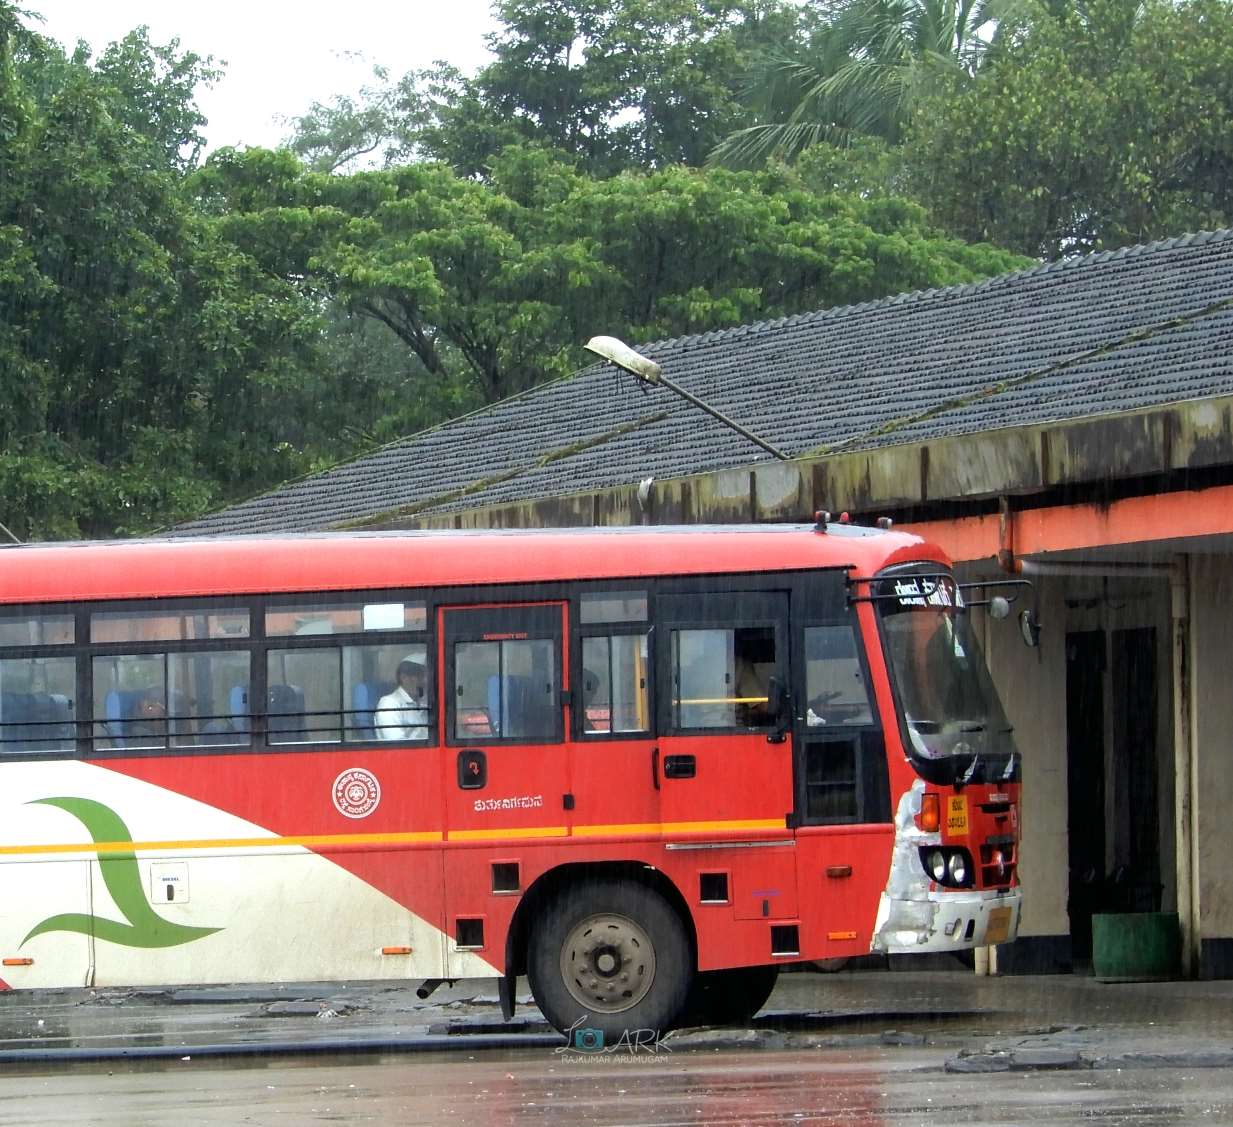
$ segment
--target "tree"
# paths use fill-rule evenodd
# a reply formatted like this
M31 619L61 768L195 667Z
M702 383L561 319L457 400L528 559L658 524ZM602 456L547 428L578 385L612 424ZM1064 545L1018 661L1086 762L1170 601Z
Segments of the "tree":
M749 106L757 121L731 133L712 151L711 162L730 167L755 167L771 157L790 160L810 146L824 141L844 148L858 138L876 138L898 144L916 103L945 76L975 72L997 27L991 0L842 0L819 13L815 11L802 36L780 48L766 52L757 60L747 87Z
M322 171L343 168L358 155L380 153L385 167L413 158L444 161L464 176L484 177L491 162L509 145L524 142L555 149L592 174L609 175L630 167L655 168L674 163L701 164L712 147L743 120L737 93L738 81L753 54L790 33L795 23L795 5L786 0L501 0L495 5L503 27L488 39L495 59L470 79L446 64L408 74L394 84L383 74L356 99L340 98L297 119L289 145Z
M1233 223L1233 6L1225 0L1090 0L1085 5L1042 8L1001 45L997 57L972 80L954 82L923 105L905 155L915 196L926 203L935 219L963 240L989 239L1020 252L1049 258L1106 246L1118 246Z
M419 363L405 377L425 388L442 384L457 401L494 401L584 364L580 343L599 330L645 341L915 289L967 281L1012 268L1022 261L988 248L971 248L932 235L920 209L896 198L863 199L811 192L799 175L784 169L754 174L674 168L602 178L583 175L570 164L534 147L516 146L493 162L487 184L460 177L443 165L419 165L342 177L255 170L279 158L252 152L214 160L210 167L232 237L260 256L266 270L279 269L305 293L327 294L349 313L382 324Z
M434 69L410 72L394 82L385 68L376 65L372 71L373 82L360 90L358 96L338 95L328 102L312 104L303 116L291 119L292 131L285 144L313 170L330 173L360 170L364 165L386 167L407 162L417 155L417 135L434 122L434 108L448 99L453 94L452 85L461 82L462 76L445 63Z
M823 161L742 174L677 166L610 174L621 152L655 165L683 141L671 139L671 92L640 83L631 121L602 118L563 156L546 109L532 120L529 86L511 94L509 116L496 116L487 93L443 69L413 96L429 99L425 119L462 144L439 103L488 124L468 151L483 176L428 162L348 174L310 170L291 152L225 150L199 162L200 118L192 92L213 73L207 59L151 43L142 29L93 58L83 43L70 54L28 30L6 0L0 0L0 399L0 520L24 537L103 536L166 525L556 376L586 362L579 343L600 330L645 340L984 276L1018 264L1005 254L936 237L917 208L890 194L846 195ZM624 0L613 13L564 0L553 10L588 14L606 36L621 23L632 75L664 19L695 19L678 0ZM728 0L692 8L713 24L715 50L744 18ZM346 150L341 129L322 140L323 169ZM613 60L586 56L591 91ZM697 45L680 42L678 59L699 59ZM497 145L522 133L542 139ZM426 128L405 142L425 146Z
M0 393L0 494L6 501L0 519L26 537L103 535L165 523L306 468L315 452L288 441L287 419L299 416L300 375L310 367L319 313L287 298L287 284L256 271L183 191L200 119L190 93L210 70L197 56L151 45L141 29L104 52L93 66L83 44L71 56L32 32L15 37L9 22L2 58L7 127L0 137Z

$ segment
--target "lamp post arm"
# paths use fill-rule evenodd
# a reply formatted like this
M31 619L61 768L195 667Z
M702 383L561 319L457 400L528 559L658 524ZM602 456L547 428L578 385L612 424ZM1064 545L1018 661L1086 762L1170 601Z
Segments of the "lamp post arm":
M764 440L664 376L661 373L657 381L689 402L712 416L726 426L740 434L780 460L789 461L790 457L770 443Z

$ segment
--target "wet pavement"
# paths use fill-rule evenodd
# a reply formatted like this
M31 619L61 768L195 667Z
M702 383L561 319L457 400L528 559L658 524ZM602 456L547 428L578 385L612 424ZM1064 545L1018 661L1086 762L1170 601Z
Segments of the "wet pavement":
M687 1029L671 1034L673 1050L793 1053L804 1050L900 1051L920 1066L956 1073L1233 1068L1233 981L1106 984L1081 975L982 977L957 969L922 971L859 970L836 973L784 973L764 1011L748 1027ZM421 1000L416 993L417 984L368 983L154 989L85 989L0 993L0 1064L325 1054L381 1054L557 1048L563 1041L542 1019L523 988L514 1021L502 1022L492 982L461 982Z

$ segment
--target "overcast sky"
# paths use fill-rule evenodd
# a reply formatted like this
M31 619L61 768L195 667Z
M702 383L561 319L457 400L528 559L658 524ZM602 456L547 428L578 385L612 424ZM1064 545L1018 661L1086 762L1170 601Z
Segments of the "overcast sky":
M210 123L204 129L210 147L237 145L273 146L290 131L277 118L300 115L315 101L327 101L335 94L355 94L368 79L374 63L386 66L394 77L442 58L470 73L487 59L483 36L494 27L488 0L357 0L341 4L310 0L102 0L22 0L19 7L46 17L35 29L71 49L78 39L85 39L96 52L139 25L148 25L153 43L179 38L181 47L226 61L225 76L211 89L200 89L197 102Z

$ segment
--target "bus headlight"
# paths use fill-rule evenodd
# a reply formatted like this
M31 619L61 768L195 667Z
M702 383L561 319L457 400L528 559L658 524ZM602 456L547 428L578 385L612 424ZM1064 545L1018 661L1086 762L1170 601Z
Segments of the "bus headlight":
M973 870L970 855L966 849L957 848L922 847L920 853L922 864L927 875L937 884L950 888L962 888L971 887L973 883Z

